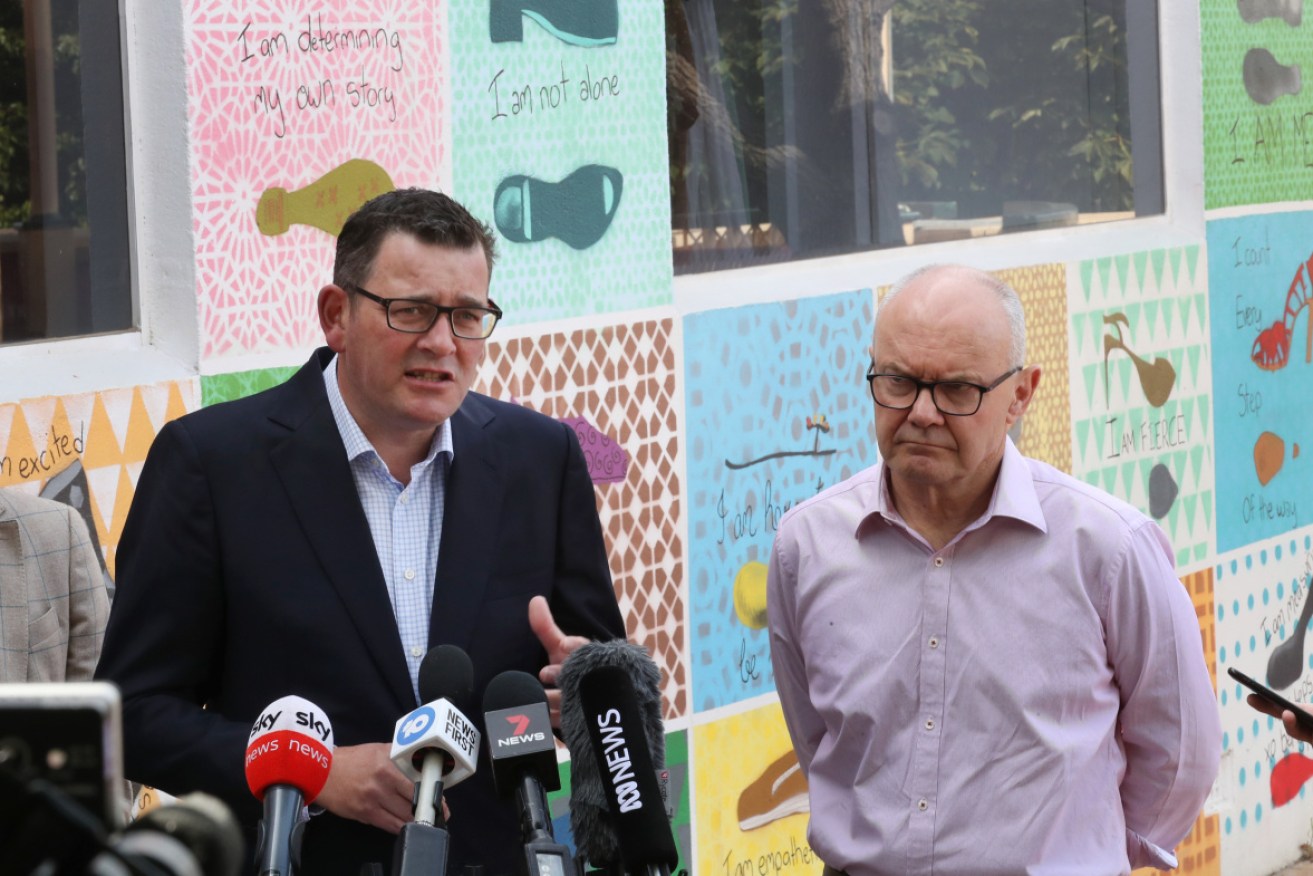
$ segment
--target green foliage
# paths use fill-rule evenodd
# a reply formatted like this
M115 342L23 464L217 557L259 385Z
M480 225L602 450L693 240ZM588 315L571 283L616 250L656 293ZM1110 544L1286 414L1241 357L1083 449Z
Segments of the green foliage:
M1005 200L1068 202L1085 211L1130 210L1133 203L1124 5L1114 0L977 0L902 0L893 11L896 102L899 108L898 154L906 201L955 199L964 206L963 215L998 214Z

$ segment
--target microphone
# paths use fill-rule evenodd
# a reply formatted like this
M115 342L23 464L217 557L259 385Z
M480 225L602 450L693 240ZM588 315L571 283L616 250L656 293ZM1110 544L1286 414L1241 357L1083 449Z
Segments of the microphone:
M258 834L257 869L258 876L288 876L292 871L292 832L299 821L303 805L312 802L321 792L328 777L332 759L333 737L330 723L318 707L301 697L286 696L268 705L253 725L246 753L245 772L248 785L253 794L264 803L264 814Z
M473 695L473 668L469 656L458 646L447 644L430 649L420 664L419 691L426 703L399 719L395 727L390 758L406 776L416 783L414 821L403 826L394 846L392 874L442 874L447 871L448 835L441 813L441 797L444 787L452 787L475 773L480 733L463 713Z
M560 789L560 779L546 695L541 683L533 676L522 671L507 670L494 677L485 691L483 705L495 789L502 798L515 797L521 824L523 856L517 863L517 871L528 876L572 876L577 872L568 847L555 841L545 791Z
M660 671L643 647L620 640L589 643L577 649L563 662L559 680L562 696L561 728L572 759L571 825L579 852L595 867L632 874L669 874L678 862L678 853L665 807L664 792L657 770L664 771L664 727L661 716Z

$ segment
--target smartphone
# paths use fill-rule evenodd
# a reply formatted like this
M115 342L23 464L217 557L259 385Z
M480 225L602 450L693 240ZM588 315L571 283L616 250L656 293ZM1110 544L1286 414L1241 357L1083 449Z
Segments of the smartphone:
M1289 700L1245 674L1233 668L1228 668L1227 673L1238 682L1266 700L1292 712L1296 716L1298 724L1306 730L1313 731L1313 715Z

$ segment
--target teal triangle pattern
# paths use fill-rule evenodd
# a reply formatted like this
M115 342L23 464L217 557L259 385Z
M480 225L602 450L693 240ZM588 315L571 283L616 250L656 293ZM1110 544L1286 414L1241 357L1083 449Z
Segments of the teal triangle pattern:
M1137 344L1141 343L1142 330L1141 317L1142 305L1138 303L1131 303L1126 306L1125 311L1129 324L1131 338L1123 339Z
M1182 503L1187 522L1187 531L1193 534L1193 522L1198 499L1195 494L1185 495L1182 499Z
M1098 379L1097 375L1100 366L1096 364L1090 364L1082 367L1082 377L1086 395L1086 401L1087 409L1093 410L1094 389Z
M1195 276L1199 258L1200 249L1199 245L1195 244L1184 248L1185 259L1189 269L1190 279L1191 285L1195 284L1196 280Z
M1208 395L1200 395L1198 398L1200 410L1200 422L1204 424L1206 430L1210 429L1211 423L1209 416L1210 401Z
M1186 437L1188 441L1195 435L1204 434L1202 430L1196 429L1192 418L1194 410L1195 401L1194 397L1186 397L1181 401L1182 412L1185 419L1186 431Z
M1194 295L1194 300L1199 326L1201 330L1207 325L1207 299L1206 294L1201 292Z
M1155 287L1160 290L1164 287L1163 276L1163 270L1166 259L1166 250L1155 250L1149 255L1153 266Z
M1211 529L1212 521L1213 502L1211 490L1205 490L1200 495L1200 499L1202 507L1204 511L1206 528Z
M1181 503L1179 501L1173 503L1170 507L1166 516L1171 541L1174 543L1179 540L1177 536L1178 528L1178 522L1180 514Z
M1114 257L1114 261L1123 297L1127 297L1130 293L1129 272L1130 264L1129 257L1122 255Z
M1086 326L1086 322L1089 318L1087 314L1077 312L1072 314L1072 332L1076 341L1076 354L1079 356L1083 351L1083 347L1085 339Z
M1085 303L1088 305L1090 302L1093 278L1094 262L1088 260L1080 263L1080 276Z
M1141 481L1147 485L1154 462L1153 458L1143 458L1139 460L1139 466L1140 470L1139 475Z
M1172 333L1174 316L1174 312L1169 302L1162 307L1163 327L1164 334L1170 337Z
M1128 501L1134 493L1135 461L1129 461L1122 464L1121 469L1122 482L1125 488L1125 497Z
M1189 315L1191 303L1188 297L1177 298L1177 304L1182 323L1181 330L1188 334L1190 327Z
M1148 329L1151 334L1156 334L1159 315L1160 301L1156 300L1146 301L1144 305L1145 318L1148 324Z
M1095 262L1100 280L1100 288L1102 292L1102 297L1105 301L1108 296L1111 283L1111 277L1112 261L1110 257L1101 257Z
M1106 429L1101 427L1095 427L1093 430L1095 437L1096 447L1099 460L1106 458L1105 447L1105 437Z
M1080 459L1084 460L1089 439L1089 435L1091 426L1091 421L1087 419L1083 419L1075 422L1075 429Z
M1117 468L1114 466L1110 466L1103 469L1103 489L1110 494L1116 495Z
M1191 448L1191 466L1195 484L1200 482L1203 460L1205 450L1204 445L1200 444Z
M1201 357L1202 349L1202 345L1192 345L1187 350L1190 367L1190 378L1192 387L1197 387L1199 382L1198 377L1199 362Z
M1141 251L1134 254L1132 258L1132 262L1137 278L1137 282L1142 294L1146 292L1149 285L1148 278L1146 272L1148 260L1148 253L1145 251Z
M1174 471L1174 476L1178 484L1184 482L1185 468L1187 461L1187 451L1182 450L1171 453L1172 461L1172 467Z
M1193 550L1194 552L1194 558L1195 562L1199 562L1203 560L1206 552L1206 544L1202 543L1194 546Z
M1133 435L1140 435L1145 417L1145 412L1143 408L1139 407L1135 407L1128 411L1130 429Z
M1123 356L1119 360L1117 364L1122 399L1128 399L1130 391L1130 381L1132 366L1130 361Z

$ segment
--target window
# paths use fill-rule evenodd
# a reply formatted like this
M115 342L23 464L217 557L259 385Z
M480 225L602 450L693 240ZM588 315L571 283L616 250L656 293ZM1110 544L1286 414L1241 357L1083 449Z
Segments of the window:
M667 0L668 90L675 271L693 272L1163 213L1159 119L1156 3L1113 0Z
M86 0L0 0L0 203L0 342L7 343L129 329L133 322L128 235L126 169L119 13L117 3Z

